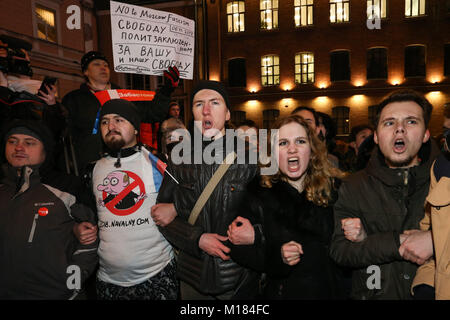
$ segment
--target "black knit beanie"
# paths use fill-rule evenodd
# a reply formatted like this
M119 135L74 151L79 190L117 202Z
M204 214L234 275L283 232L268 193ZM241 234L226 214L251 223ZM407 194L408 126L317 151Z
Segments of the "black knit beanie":
M23 134L31 136L41 141L42 142L47 153L49 153L53 151L55 140L54 142L53 136L50 130L42 121L27 119L13 119L9 124L5 126L3 136L4 141L13 134Z
M83 73L88 67L91 61L98 59L102 60L109 64L109 63L106 57L100 52L94 51L90 51L83 56L81 60L81 68Z
M198 82L196 86L194 88L191 95L191 105L193 105L193 101L195 94L201 90L206 89L208 89L213 90L219 93L223 98L228 109L231 111L231 106L229 102L229 96L227 91L225 87L221 82L209 80L203 80L199 82Z
M117 114L129 121L134 127L138 132L139 130L141 121L139 113L136 106L131 102L127 100L119 99L113 99L108 101L102 106L100 114L100 121L104 115L111 114Z

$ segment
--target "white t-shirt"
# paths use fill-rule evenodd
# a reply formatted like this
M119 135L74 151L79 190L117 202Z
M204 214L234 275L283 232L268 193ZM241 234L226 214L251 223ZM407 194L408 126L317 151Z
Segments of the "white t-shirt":
M171 246L159 231L150 215L151 207L155 204L158 190L155 189L154 169L148 156L148 151L142 147L142 151L125 158L121 158L121 168L114 167L117 158L108 157L100 159L95 165L93 173L93 191L96 198L99 222L98 221L100 243L98 251L100 264L97 276L102 281L125 287L136 285L159 273L173 259L173 251Z

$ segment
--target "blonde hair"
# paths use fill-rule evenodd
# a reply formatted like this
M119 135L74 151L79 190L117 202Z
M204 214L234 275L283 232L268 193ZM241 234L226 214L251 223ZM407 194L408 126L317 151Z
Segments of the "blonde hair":
M305 129L311 150L310 160L305 173L304 185L304 189L307 199L317 205L326 207L332 198L333 182L334 178L343 178L346 174L334 167L328 160L326 147L324 143L318 139L305 120L301 117L297 115L290 115L279 119L273 124L272 129L278 129L290 123L296 123L300 125ZM272 184L280 180L287 181L287 177L279 170L276 174L269 176L261 176L261 186L271 188Z

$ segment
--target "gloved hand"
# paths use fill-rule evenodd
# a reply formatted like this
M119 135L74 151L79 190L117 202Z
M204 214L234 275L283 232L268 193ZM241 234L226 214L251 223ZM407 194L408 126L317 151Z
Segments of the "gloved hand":
M163 93L168 96L172 93L177 86L178 86L180 77L179 75L179 71L176 66L172 66L174 67L169 67L167 71L164 71L165 83L165 84L162 88Z

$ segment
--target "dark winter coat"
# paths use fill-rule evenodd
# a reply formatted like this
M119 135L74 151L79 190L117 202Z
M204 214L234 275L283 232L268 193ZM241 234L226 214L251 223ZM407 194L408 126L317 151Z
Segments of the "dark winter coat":
M338 264L357 269L353 272L352 287L352 299L411 299L410 288L416 272L417 265L403 259L399 253L400 242L399 237L405 230L419 229L419 222L424 216L424 206L429 187L431 166L438 153L437 147L429 141L422 146L419 156L421 160L420 165L405 169L391 169L385 164L385 160L378 147L374 149L368 165L365 169L352 175L342 183L339 192L339 198L335 206L335 228L331 248L331 255ZM345 218L360 218L368 237L362 242L355 243L345 239L341 225L341 220ZM376 289L375 273L377 269L367 268L373 265L380 268L380 276L381 286Z
M69 266L79 266L80 286L94 270L98 261L97 252L97 243L85 246L81 245L74 237L73 228L75 222L88 221L95 224L94 212L82 204L90 201L78 178L54 171L50 157L53 152L53 138L48 128L40 122L25 120L16 120L9 123L4 129L4 135L11 129L17 127L26 127L36 133L44 145L46 156L45 161L38 166L23 166L20 177L16 169L5 163L1 168L0 193L0 223L0 299L68 299L76 294L76 290L68 288L68 283L76 285L74 270ZM2 151L6 139L2 136Z
M210 256L200 249L198 245L202 233L215 233L226 236L228 226L237 216L237 212L245 198L246 186L258 172L257 164L238 164L236 160L230 167L215 189L199 215L195 225L188 224L188 219L192 209L203 190L220 164L207 164L203 162L199 164L184 164L176 165L170 162L167 170L179 181L178 186L166 173L159 193L157 202L168 203L173 203L177 212L177 217L161 231L171 244L180 250L178 257L178 275L180 279L190 284L203 294L212 295L218 295L235 290L235 296L239 296L238 287L242 282L244 278L248 278L250 272L236 263L232 259L225 261L218 257ZM216 155L222 159L224 159L225 141L232 138L227 136L212 142L203 142L202 151L207 147L218 146ZM190 156L194 157L194 151Z
M104 151L101 136L100 128L98 128L97 133L93 133L93 131L99 110L101 107L100 103L96 97L90 90L87 84L82 84L79 89L69 92L63 99L62 104L68 109L69 131L72 137L79 171L83 173L88 164L99 159ZM141 121L147 123L162 121L166 116L168 112L170 100L170 94L167 95L159 90L152 101L134 102L140 113ZM120 89L120 88L112 84L112 89Z
M240 209L240 215L249 219L255 227L255 244L232 246L231 257L243 265L265 273L267 277L263 296L268 299L345 299L341 286L341 273L329 256L329 244L333 229L333 213L332 209L333 201L326 207L320 207L307 200L304 192L300 193L287 182L279 181L270 188L260 187L259 179L255 179L248 187L248 196ZM281 251L282 244L293 241L301 244L304 253L300 258L300 262L292 267L282 262Z

